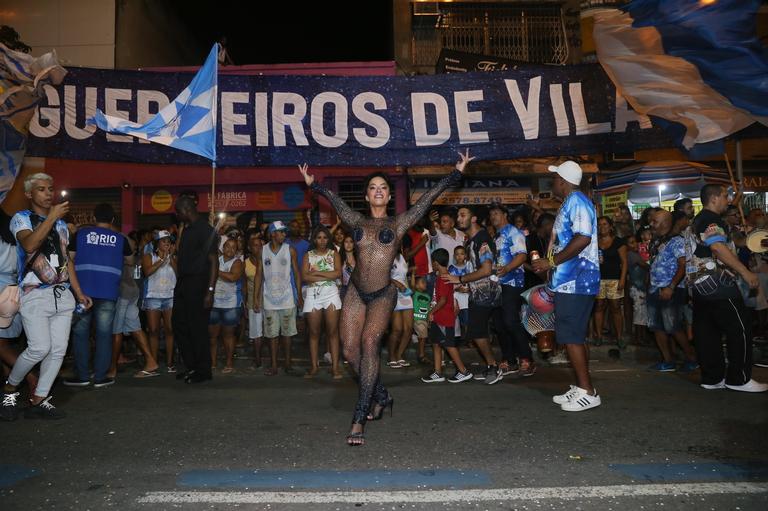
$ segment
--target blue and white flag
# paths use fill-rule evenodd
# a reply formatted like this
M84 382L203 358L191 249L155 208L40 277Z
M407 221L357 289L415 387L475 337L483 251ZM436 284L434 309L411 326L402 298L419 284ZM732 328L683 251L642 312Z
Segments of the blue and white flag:
M35 108L45 95L44 85L56 85L62 82L67 71L59 65L55 52L48 53L37 57L13 50L0 43L0 202L4 199L7 192L11 189L20 170L27 147L30 122L35 112Z
M88 124L95 124L105 132L129 135L199 155L216 162L217 76L217 62L218 44L214 44L204 64L187 87L172 101L145 124L140 124L118 117L105 115L101 110L96 110L96 114L88 120Z
M768 125L768 54L756 36L756 16L760 0L721 0L714 2L695 0L634 0L617 9L605 9L595 13L594 36L598 59L620 92L636 111L681 124L686 130L681 144L690 150L694 145L720 140L756 122Z

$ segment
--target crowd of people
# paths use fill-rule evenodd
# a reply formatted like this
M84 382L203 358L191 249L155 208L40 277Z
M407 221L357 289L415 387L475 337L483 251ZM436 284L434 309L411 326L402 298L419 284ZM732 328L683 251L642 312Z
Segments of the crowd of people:
M662 359L650 369L663 372L701 370L701 387L763 392L768 386L751 380L753 324L764 335L768 310L768 264L745 246L745 235L764 226L763 210L752 210L743 220L722 186L706 185L701 194L703 210L695 217L691 199L676 201L673 211L648 207L636 221L626 205L610 216L598 216L593 204L579 189L581 170L573 161L551 169L555 174L555 194L564 201L556 215L533 204L512 212L499 203L486 207L430 208L432 200L457 177L448 178L422 203L395 219L384 216L390 187L384 174L368 178L366 192L374 218L354 211L300 168L311 190L326 196L340 215L335 226L317 225L306 238L298 221L265 223L249 229L213 227L198 210L195 194L181 195L176 204L178 225L121 235L111 206L102 203L93 210L94 223L75 229L67 223L68 203L55 203L52 177L36 173L24 181L30 208L11 217L0 211L0 287L18 286L22 297L19 312L0 310L0 359L7 374L0 418L13 421L20 412L19 386L26 380L30 400L24 416L54 419L65 416L52 402L50 392L71 341L74 370L62 383L75 387L107 387L115 382L124 337L132 337L144 365L132 377L151 378L167 372L188 383L206 382L218 370L224 375L235 371L236 348L244 338L252 348L252 366L271 376L293 371L291 345L301 330L310 350L306 379L317 377L324 362L334 380L344 379L347 362L361 385L348 444L361 445L364 421L377 419L394 401L379 379L379 342L386 334L386 367L395 370L418 364L425 366L424 383L479 381L491 386L506 377L532 377L537 371L530 337L521 314L525 291L545 283L553 294L558 348L548 355L551 363L571 363L578 383L552 400L566 411L581 411L601 404L588 372L588 345L600 346L611 336L621 351L631 342L643 344L651 333ZM467 345L475 349L481 361L479 371L465 362ZM456 166L460 172L471 159L466 156ZM727 338L727 358L723 355L722 338ZM454 374L444 374L449 360Z

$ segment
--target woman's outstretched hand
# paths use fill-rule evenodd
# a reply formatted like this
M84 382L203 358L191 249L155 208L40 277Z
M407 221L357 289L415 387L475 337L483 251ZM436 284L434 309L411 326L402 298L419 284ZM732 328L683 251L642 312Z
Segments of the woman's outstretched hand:
M463 173L467 164L471 161L475 159L475 157L469 157L469 151L468 147L464 153L459 152L460 159L456 165L456 169Z
M314 181L314 176L308 174L308 165L309 164L305 163L303 164L298 166L300 172L304 178L305 182L308 187L312 185Z

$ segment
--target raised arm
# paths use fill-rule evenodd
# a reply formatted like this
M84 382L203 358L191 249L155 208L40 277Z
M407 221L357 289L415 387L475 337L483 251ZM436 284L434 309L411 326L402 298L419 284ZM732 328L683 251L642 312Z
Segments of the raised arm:
M351 227L356 227L363 218L363 215L353 210L339 197L334 193L318 183L315 182L314 176L308 174L308 166L306 163L298 166L300 172L304 178L306 184L313 192L324 196L329 201L343 223Z
M466 153L459 153L460 159L455 168L451 173L444 177L432 188L423 194L416 203L408 210L397 216L396 221L397 238L400 239L418 220L424 216L431 205L445 189L459 182L466 165L475 157L469 157L469 150L467 149Z

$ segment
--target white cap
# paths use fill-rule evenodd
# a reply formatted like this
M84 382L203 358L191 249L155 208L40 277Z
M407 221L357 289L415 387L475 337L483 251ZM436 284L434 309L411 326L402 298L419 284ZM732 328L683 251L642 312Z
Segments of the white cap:
M573 161L568 160L557 166L552 165L548 167L548 171L556 173L566 181L575 185L579 185L582 178L582 170L579 164Z

